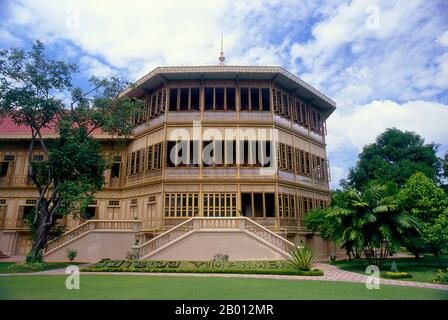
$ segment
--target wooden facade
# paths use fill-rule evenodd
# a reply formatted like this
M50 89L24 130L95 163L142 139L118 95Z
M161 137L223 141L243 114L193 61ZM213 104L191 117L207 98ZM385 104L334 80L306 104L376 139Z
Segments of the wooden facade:
M113 166L105 172L105 185L88 208L90 218L104 220L123 220L136 219L142 221L141 233L147 240L192 217L219 217L246 216L275 232L295 241L310 241L311 234L304 228L303 218L312 208L328 206L330 199L329 184L330 174L325 142L326 128L325 121L336 106L333 102L302 81L281 68L267 67L184 67L158 68L137 82L137 86L123 93L145 101L145 107L135 117L135 136L123 143L107 137L100 137L105 155L113 159ZM27 227L23 223L23 216L35 201L37 194L27 177L27 149L29 141L25 135L0 134L0 250L15 255L24 255L30 245ZM263 129L276 135L265 139L277 162L264 165L255 160L250 162L251 153L234 151L241 161L232 163L220 161L174 164L169 154L178 134L190 134L193 139L188 144L188 160L192 159L195 147L200 153L205 146L214 141L216 136L225 137L228 129L253 130ZM235 137L224 143L225 150L241 146L250 148L250 139ZM80 221L68 217L59 222L68 230L80 224ZM202 136L209 129L213 129L213 137ZM36 161L44 160L39 152L32 158Z

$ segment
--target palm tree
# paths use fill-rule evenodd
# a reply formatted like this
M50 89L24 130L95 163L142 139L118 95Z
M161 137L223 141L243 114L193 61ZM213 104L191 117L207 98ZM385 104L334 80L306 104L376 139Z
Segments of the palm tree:
M328 217L332 222L333 228L333 238L341 242L343 247L349 252L353 253L355 257L360 257L362 251L367 259L369 264L376 265L380 268L383 267L384 263L390 252L395 250L403 244L409 234L418 232L416 220L402 211L397 197L389 195L387 191L387 187L382 185L374 185L369 187L362 193L354 189L347 190L339 196L336 206L329 210Z

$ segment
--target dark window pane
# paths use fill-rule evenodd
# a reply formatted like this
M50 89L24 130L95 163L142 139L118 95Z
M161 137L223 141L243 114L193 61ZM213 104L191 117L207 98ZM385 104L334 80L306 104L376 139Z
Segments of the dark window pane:
M248 92L248 88L241 88L240 91L240 98L241 110L248 110L249 108L249 101Z
M122 164L118 163L113 163L111 170L111 178L118 178L120 175L120 165Z
M235 88L226 88L226 98L227 110L235 110Z
M262 217L263 215L263 194L261 193L254 193L254 216L257 217Z
M9 162L1 162L0 165L0 177L4 177L6 176L8 172Z
M258 111L259 109L259 100L260 102L259 93L259 89L257 88L252 88L251 91L251 110L255 110Z
M190 109L193 110L199 110L199 88L191 88L191 94Z
M283 102L284 114L285 116L289 116L289 112L288 99L288 95L284 94L283 95Z
M211 87L206 87L204 90L204 109L207 110L212 110L213 108L213 88Z
M170 89L170 97L169 110L172 111L176 111L177 105L177 88L174 88Z
M215 90L215 109L218 110L224 110L224 88L220 87L216 87Z
M266 217L275 217L275 201L274 194L272 193L265 193L265 203Z
M84 218L88 219L92 219L96 217L97 211L97 207L91 206L90 206L86 208L86 210Z
M262 110L265 111L270 111L270 89L268 88L263 88L262 91Z
M252 204L251 193L242 193L241 196L241 212L243 216L251 217L252 215Z
M180 110L188 110L188 95L189 89L187 88L181 88L180 91Z

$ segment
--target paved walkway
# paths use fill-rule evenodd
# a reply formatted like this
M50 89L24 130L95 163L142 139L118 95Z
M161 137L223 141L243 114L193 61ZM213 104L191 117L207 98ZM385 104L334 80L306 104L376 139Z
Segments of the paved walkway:
M326 264L318 263L317 268L324 271L324 276L304 276L282 275L270 275L248 274L244 274L194 273L162 273L118 272L95 272L83 273L86 275L127 275L150 276L175 276L204 277L237 278L279 279L296 280L329 281L354 282L365 283L369 276L339 269L335 266ZM385 285L392 285L413 287L439 289L448 291L448 285L398 280L384 279L380 279L380 284ZM0 276L42 275L65 275L65 268L56 269L30 273L0 274ZM81 268L87 267L91 264L86 264L78 266Z

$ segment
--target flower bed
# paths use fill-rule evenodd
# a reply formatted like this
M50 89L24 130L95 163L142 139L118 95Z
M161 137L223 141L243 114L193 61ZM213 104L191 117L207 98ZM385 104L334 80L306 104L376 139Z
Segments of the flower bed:
M206 273L251 274L295 275L306 276L323 276L323 271L315 269L316 270L302 271L296 270L290 267L288 263L284 261L276 261L274 260L266 261L177 261L143 260L111 260L105 259L87 268L80 269L83 272L143 272L152 273L156 272L165 273Z
M382 277L390 279L400 279L411 278L413 277L412 274L405 272L387 272L383 274L382 273Z

